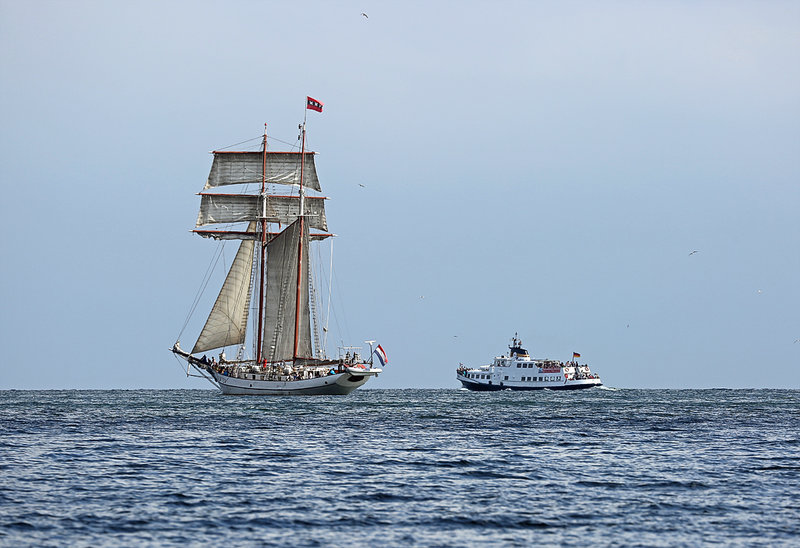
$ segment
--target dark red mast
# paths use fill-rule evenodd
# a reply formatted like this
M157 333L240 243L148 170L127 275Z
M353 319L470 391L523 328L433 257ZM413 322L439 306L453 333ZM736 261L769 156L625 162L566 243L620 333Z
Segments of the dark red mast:
M264 279L266 256L266 237L267 233L266 226L266 218L262 215L261 222L261 239L260 262L259 288L258 307L258 328L256 352L256 361L262 361L263 328ZM261 193L263 198L266 191L266 169L267 147L267 124L265 123L264 135L262 146L263 153L262 168L262 178Z
M300 186L299 192L300 236L298 246L298 265L296 295L295 325L294 336L294 345L293 360L297 361L298 355L300 316L301 290L302 280L303 254L304 218L303 214L304 198L303 184L304 178L305 142L305 122L302 128L301 163Z

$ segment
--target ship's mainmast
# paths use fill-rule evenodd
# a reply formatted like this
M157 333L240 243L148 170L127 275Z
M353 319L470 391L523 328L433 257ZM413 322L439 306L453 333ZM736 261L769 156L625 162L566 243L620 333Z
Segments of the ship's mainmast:
M304 184L305 142L305 120L301 128L302 143L301 148L301 166L300 177L299 200L300 237L298 243L298 257L297 276L296 299L294 342L293 360L296 361L298 357L300 318L301 291L302 279L303 255L304 227Z

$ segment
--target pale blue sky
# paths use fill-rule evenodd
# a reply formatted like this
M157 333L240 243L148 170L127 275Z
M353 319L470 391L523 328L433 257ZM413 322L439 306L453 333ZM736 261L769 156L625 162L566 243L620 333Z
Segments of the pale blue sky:
M454 371L459 362L476 366L503 352L515 331L536 357L568 358L575 350L613 387L800 387L800 246L800 5L794 2L18 2L0 0L0 175L4 195L0 209L9 229L0 247L2 388L188 388L209 386L186 378L168 350L180 330L215 245L190 234L213 150L260 135L265 121L273 137L293 142L306 94L325 102L325 112L309 116L309 144L315 151L335 242L341 333L346 342L379 339L391 362L372 388L457 387ZM189 347L205 319L206 307L187 328L182 341Z

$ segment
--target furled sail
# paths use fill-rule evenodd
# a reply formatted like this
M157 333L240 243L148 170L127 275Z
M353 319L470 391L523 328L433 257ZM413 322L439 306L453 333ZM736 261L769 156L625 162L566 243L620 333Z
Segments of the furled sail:
M230 345L244 343L251 291L251 277L254 254L254 240L244 240L241 244L220 292L203 329L192 351L193 354ZM256 232L256 222L251 222L247 231Z
M220 194L202 193L200 210L198 216L196 226L200 226L216 223L232 223L256 220L261 218L262 212L266 214L266 222L289 224L295 221L299 215L299 197L295 196L254 195L236 194ZM304 206L304 213L307 218L306 222L311 228L327 231L324 203L325 197L305 197ZM266 206L261 203L265 198Z
M214 155L214 161L205 188L236 184L261 183L264 166L263 152L257 151L234 152L216 151ZM266 184L300 185L300 179L302 154L298 152L267 152L266 165ZM305 175L302 181L305 187L320 191L320 186L316 171L313 152L306 152L304 165Z
M294 359L294 340L296 320L297 301L298 249L302 241L303 265L300 282L299 331L297 355L301 357L312 357L309 299L308 260L308 230L306 222L301 232L299 219L292 224L267 244L267 280L265 312L264 341L262 356L271 362Z

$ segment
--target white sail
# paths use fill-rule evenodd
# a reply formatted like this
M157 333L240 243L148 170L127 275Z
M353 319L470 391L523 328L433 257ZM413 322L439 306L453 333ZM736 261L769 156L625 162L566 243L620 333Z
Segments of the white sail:
M264 169L264 161L263 152L259 151L234 152L216 151L214 155L214 161L205 188L236 184L261 183ZM301 152L267 152L266 165L266 184L300 185L301 160ZM320 186L316 171L313 152L305 152L303 186L320 192Z
M254 253L254 240L244 240L241 244L225 281L203 329L191 353L196 353L244 342L245 338L251 290L251 277ZM256 232L256 222L251 222L248 231Z
M202 193L201 198L201 204L197 220L196 227L217 223L232 223L259 220L265 212L267 222L289 225L299 217L299 196L289 196L230 194L218 194ZM307 218L306 223L313 229L327 231L327 226L324 203L325 197L311 197L305 196L304 211ZM266 205L261 201L266 199Z
M309 285L307 264L308 258L308 229L306 224L301 234L300 222L296 221L268 244L267 253L267 278L264 333L262 357L271 362L293 359L297 303L298 250L302 241L303 265L300 285L299 330L297 357L312 358L312 351L309 304Z

